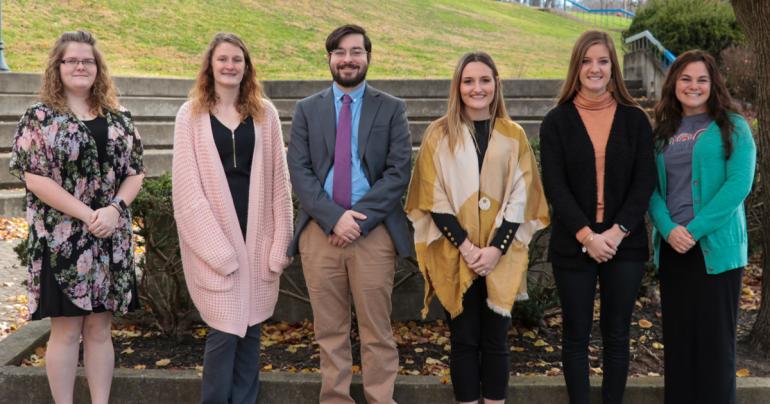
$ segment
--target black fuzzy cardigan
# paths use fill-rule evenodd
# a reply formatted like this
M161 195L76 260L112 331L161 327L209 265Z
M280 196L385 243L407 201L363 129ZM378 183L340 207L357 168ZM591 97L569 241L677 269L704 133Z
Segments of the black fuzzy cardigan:
M595 156L593 145L576 107L571 101L555 107L546 114L540 128L540 148L544 187L547 198L552 207L552 231L549 246L549 260L555 265L566 267L577 267L596 262L581 251L582 246L576 239L576 233L585 226L589 226L594 232L602 232L616 223L624 226L632 233L621 242L614 259L628 261L647 261L649 256L648 240L644 218L656 180L652 132L647 115L640 108L618 104L609 135L605 159L604 222L596 224L597 194Z

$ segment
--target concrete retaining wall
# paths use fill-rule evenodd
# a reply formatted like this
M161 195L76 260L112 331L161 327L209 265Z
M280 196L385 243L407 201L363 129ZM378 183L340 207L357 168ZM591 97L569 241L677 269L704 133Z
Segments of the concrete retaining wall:
M44 369L14 366L47 339L50 323L46 320L29 323L0 343L0 404L23 403L37 404L52 403ZM114 375L110 404L162 404L199 403L200 373L193 370L151 370L117 369ZM291 374L283 372L261 373L261 390L258 403L289 403L294 404L317 403L321 377L317 374ZM509 382L507 404L554 404L569 402L562 376L512 376ZM419 404L454 403L451 385L443 384L440 378L429 376L397 376L394 399L400 403ZM625 404L658 404L663 402L663 377L629 378L624 400ZM737 404L751 404L770 403L770 378L738 378ZM79 404L89 404L87 382L82 372L79 368L75 389L75 402ZM360 376L354 376L351 392L357 403L364 403ZM601 379L595 377L591 379L592 402L600 402Z

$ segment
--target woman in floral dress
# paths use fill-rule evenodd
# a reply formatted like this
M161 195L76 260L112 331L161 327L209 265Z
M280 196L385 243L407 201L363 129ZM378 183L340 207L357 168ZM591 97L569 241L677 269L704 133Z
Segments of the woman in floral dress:
M81 335L84 343L84 362L92 403L108 403L114 360L110 326L113 313L120 315L138 307L131 235L131 216L127 207L139 193L144 175L141 141L129 113L119 106L114 86L94 37L88 31L64 32L56 42L50 53L40 92L40 101L29 107L21 119L15 135L10 170L26 185L26 204L29 233L27 249L29 259L28 294L31 319L51 318L51 329L46 356L46 368L51 392L56 403L72 403L75 376Z

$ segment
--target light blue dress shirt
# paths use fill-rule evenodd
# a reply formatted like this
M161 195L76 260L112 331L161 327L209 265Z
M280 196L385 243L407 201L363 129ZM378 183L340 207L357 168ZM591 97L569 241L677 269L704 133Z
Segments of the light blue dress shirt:
M352 182L351 197L351 205L355 205L370 189L371 187L362 168L359 154L358 133L364 93L366 85L364 81L357 89L348 94L352 98L351 109L351 155L351 178ZM342 97L345 93L334 83L332 87L334 98L336 116L335 123L339 121L339 113L342 106ZM324 189L329 196L333 198L333 189L334 167L332 166L324 182Z

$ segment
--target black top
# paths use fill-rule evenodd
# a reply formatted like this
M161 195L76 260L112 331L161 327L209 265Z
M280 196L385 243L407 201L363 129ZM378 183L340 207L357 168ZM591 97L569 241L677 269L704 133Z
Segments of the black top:
M102 116L99 116L92 120L83 122L89 130L89 133L96 143L98 156L98 160L101 167L107 160L107 152L108 126L106 118Z
M553 108L544 118L540 131L540 150L544 189L548 200L552 207L552 231L549 247L549 258L552 263L569 268L595 262L583 253L575 234L586 225L596 232L602 232L616 223L629 229L631 234L622 241L614 258L623 260L646 261L649 255L647 235L644 220L650 197L656 182L656 169L654 164L652 131L646 114L639 108L618 104L607 143L605 160L604 223L596 224L597 194L595 156L593 145L576 108L570 101Z
M225 173L242 233L245 240L248 214L250 177L255 141L255 133L253 119L249 116L241 122L234 132L219 121L214 115L210 114L211 125L214 139Z
M484 159L489 142L490 134L489 125L490 127L490 120L484 120L482 121L473 121L474 125L475 133L473 134L476 141L477 149L478 164L479 168L479 174L481 171Z
M432 219L444 236L452 242L455 247L459 247L464 242L467 237L467 233L461 226L455 215L449 214L443 214L431 212ZM480 174L485 154L488 147L490 135L490 120L484 120L482 121L474 121L475 137L477 147L478 145L477 153L479 172ZM509 222L504 219L490 244L498 248L505 254L510 246L510 240L512 240L520 224Z

